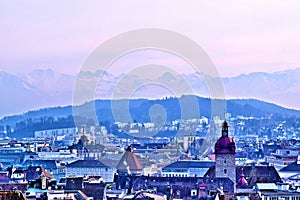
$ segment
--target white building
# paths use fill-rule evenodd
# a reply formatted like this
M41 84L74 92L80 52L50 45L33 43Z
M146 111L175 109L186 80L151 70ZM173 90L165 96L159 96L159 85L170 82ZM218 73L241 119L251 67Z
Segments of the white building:
M210 167L215 165L215 162L207 161L177 161L163 168L162 169L162 176L165 177L195 177L195 176L199 177L203 177Z
M49 139L54 136L61 136L70 135L74 135L78 133L78 128L76 127L70 127L68 128L53 129L43 130L35 131L34 134L35 138L47 138Z
M116 168L115 168L105 165L101 162L97 160L78 160L66 166L66 177L73 176L77 176L77 177L90 175L91 176L101 176L104 180L104 182L112 182L114 177L114 175L116 172Z

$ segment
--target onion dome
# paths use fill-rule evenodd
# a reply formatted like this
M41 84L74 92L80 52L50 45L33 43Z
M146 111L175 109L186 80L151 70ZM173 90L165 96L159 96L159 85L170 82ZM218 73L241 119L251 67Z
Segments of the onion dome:
M243 188L247 187L248 184L246 179L245 178L244 174L242 173L240 176L240 177L237 184L237 188Z
M228 125L226 121L224 121L222 127L222 135L217 141L215 144L215 154L235 154L236 152L236 145L232 138L228 136Z

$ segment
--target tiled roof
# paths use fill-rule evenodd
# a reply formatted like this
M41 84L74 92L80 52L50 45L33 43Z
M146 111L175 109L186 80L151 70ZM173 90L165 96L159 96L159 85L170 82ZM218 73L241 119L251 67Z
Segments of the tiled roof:
M247 153L243 151L237 151L235 157L238 158L247 158Z
M26 179L27 181L34 180L41 176L42 174L48 178L52 178L44 168L39 166L30 166L26 171Z
M135 178L133 182L133 189L137 188L141 185L148 185L146 184L158 186L157 187L158 190L162 185L166 186L167 184L172 185L173 190L174 188L182 189L182 191L187 190L191 185L192 187L196 185L200 186L200 185L204 186L209 190L216 190L216 188L220 188L223 187L223 191L227 191L228 192L233 193L234 189L234 184L231 179L227 178L219 178L187 177L154 177L140 176Z
M74 167L78 168L83 167L110 167L97 160L78 160L74 162L67 165L67 167Z
M31 166L32 163L32 166L40 166L46 169L57 169L57 164L55 160L26 160L26 161L23 165L23 167L27 167Z
M178 168L208 168L215 165L215 162L205 161L178 161L176 162L175 162L163 168L163 169Z
M298 161L296 161L292 163L285 167L278 171L283 172L300 172L300 164L297 164Z
M259 182L262 183L273 183L282 182L282 181L278 173L274 167L275 166L236 166L236 180L239 180L240 175L243 174L245 175L246 181L247 179L249 185L254 185L254 184ZM204 176L205 177L215 177L215 166L211 166ZM255 178L252 176L255 175Z
M237 153L234 151L236 151L236 147L235 143L231 137L227 136L223 136L219 138L215 144L215 154L233 154Z
M128 166L130 170L142 170L143 168L143 167L137 157L133 152L127 151L123 154L123 155L119 162L117 166L117 169L123 171L127 171Z
M16 169L13 173L15 174L20 173L24 173L24 170L20 169Z
M94 145L89 144L87 146L86 144L86 148L90 151L88 152L103 152L103 151L105 148L105 146L98 144L92 144Z
M278 189L275 183L257 183L256 185L257 189L261 191L264 190L273 190L273 191Z
M24 200L26 199L22 193L21 191L0 191L0 199L13 199Z
M210 160L215 161L215 154L209 154L208 157Z

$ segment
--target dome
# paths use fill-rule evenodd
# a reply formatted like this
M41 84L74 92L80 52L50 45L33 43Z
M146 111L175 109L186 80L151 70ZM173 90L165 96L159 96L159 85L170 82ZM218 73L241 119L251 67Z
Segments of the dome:
M227 136L223 136L221 137L217 140L217 141L215 145L215 154L235 154L236 152L236 147L235 143L231 137Z
M246 179L245 178L244 174L242 173L239 180L238 181L238 185L237 183L238 188L243 188L247 186L248 184Z
M222 125L222 135L217 141L215 144L215 154L235 154L236 152L236 147L235 143L232 138L228 136L228 124L225 119Z

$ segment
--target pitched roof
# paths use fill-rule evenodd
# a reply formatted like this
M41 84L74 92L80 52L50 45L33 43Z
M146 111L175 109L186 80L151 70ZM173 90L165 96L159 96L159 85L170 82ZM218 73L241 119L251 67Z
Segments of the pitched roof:
M127 170L129 166L129 170L133 170L138 171L143 169L143 167L142 165L135 154L134 153L130 151L126 151L123 155L119 162L117 166L117 169L123 171L127 171Z
M264 190L276 190L278 189L275 183L257 183L256 185L257 189L261 191Z
M23 167L28 167L32 165L33 166L40 166L46 169L57 169L57 164L55 160L26 160L24 164L23 163Z
M25 200L26 198L24 196L21 191L0 191L0 198L3 199L14 199Z
M179 168L208 168L215 165L215 162L205 161L178 161L173 163L169 165L168 165L162 169Z
M282 172L300 172L300 163L298 164L299 161L296 161L283 168L278 171Z
M208 157L210 160L215 161L215 154L209 154Z
M236 180L238 181L241 174L244 174L246 179L247 179L249 185L254 186L255 183L273 183L282 182L282 181L277 171L274 167L275 166L236 166ZM205 177L215 177L215 166L211 166L204 176Z
M42 174L48 178L52 178L44 168L39 166L30 166L26 171L26 179L27 181L34 180L41 176Z
M219 138L215 144L215 154L235 154L236 152L236 145L234 141L231 137L227 136L223 136Z
M168 184L172 185L173 190L174 189L178 188L179 189L186 190L190 187L194 188L194 186L198 185L198 186L202 185L202 187L204 186L209 190L215 190L219 188L223 187L223 191L225 192L233 193L234 191L234 184L231 179L227 178L216 178L194 177L157 177L139 176L134 179L133 184L133 189L135 189L139 187L139 185L145 185L145 183L150 185L154 185L158 188L160 188L160 186L164 186L164 187Z
M106 167L104 168L110 167L97 160L78 160L74 162L66 165L68 166L66 167L73 167L77 168L86 167Z

